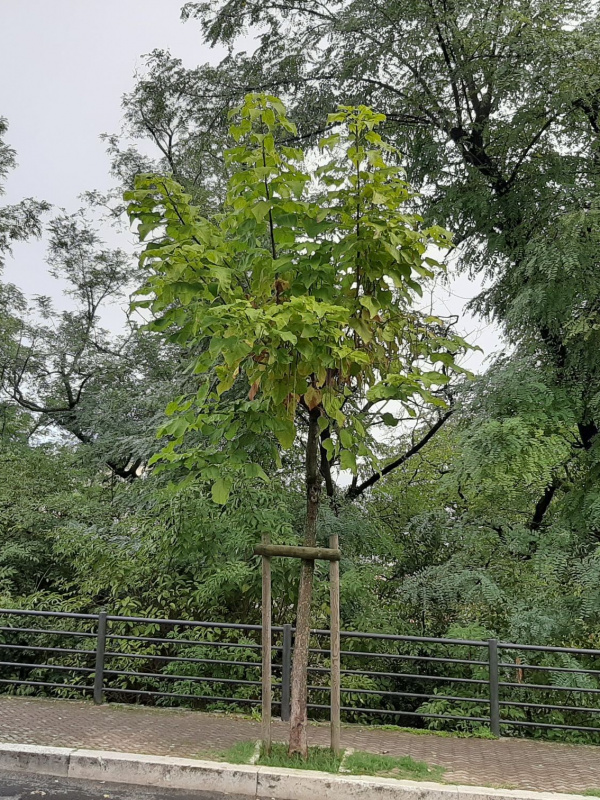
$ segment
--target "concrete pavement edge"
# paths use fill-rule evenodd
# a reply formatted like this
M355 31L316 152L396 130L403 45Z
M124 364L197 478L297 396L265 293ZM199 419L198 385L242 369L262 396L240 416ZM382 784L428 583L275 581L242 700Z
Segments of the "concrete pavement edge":
M208 791L245 796L259 800L352 800L371 797L381 800L587 800L583 795L501 789L407 781L366 776L334 775L329 773L248 765L237 765L191 759L72 748L64 748L0 743L0 770L121 783L141 786Z

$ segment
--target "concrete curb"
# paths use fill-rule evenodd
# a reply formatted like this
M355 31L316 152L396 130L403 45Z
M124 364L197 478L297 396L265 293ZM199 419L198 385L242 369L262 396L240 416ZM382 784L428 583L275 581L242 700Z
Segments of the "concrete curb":
M34 745L0 744L0 769L15 772L31 772L61 777L98 780L165 788L210 791L245 796L259 800L349 800L372 798L379 800L587 800L583 795L485 788L345 775L335 775L320 772L245 765L237 765L199 760L81 749L48 747Z

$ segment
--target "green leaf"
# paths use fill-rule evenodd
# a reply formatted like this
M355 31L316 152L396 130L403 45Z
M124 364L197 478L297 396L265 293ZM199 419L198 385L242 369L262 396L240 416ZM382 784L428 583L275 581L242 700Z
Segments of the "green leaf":
M321 434L324 431L329 428L330 422L327 416L323 415L319 417L318 422L319 430Z
M167 406L164 413L168 416L171 416L177 412L180 408L180 399L172 400Z
M230 494L232 483L230 479L219 478L212 486L211 491L212 498L214 502L220 505L224 505L226 504Z
M267 215L269 211L272 207L272 201L268 200L262 200L252 205L251 210L253 215L257 221L257 222L261 222Z
M368 310L372 318L378 315L380 310L379 306L372 296L368 295L363 296L359 297L359 303Z
M258 478L264 481L264 482L268 482L269 478L260 465L255 463L246 463L244 466L244 470L246 477L251 478Z
M331 438L328 438L323 441L323 447L326 451L329 458L331 458L334 456L336 448L335 449L335 444Z
M444 385L448 383L450 379L449 376L444 374L433 371L421 373L421 377L427 384Z
M373 338L373 333L366 322L361 318L357 319L353 319L350 321L350 325L359 335L364 342L368 344Z
M339 431L339 437L341 443L344 448L351 448L353 444L353 438L351 432L346 428L344 428Z
M161 435L170 435L175 438L179 438L189 429L189 423L185 417L181 416L173 419L161 428Z
M297 343L297 338L292 332L285 330L279 332L279 336L282 340L290 343L294 345Z
M432 362L438 362L438 361L442 363L446 366L450 367L454 366L455 359L453 355L449 353L437 353L432 356Z
M316 389L312 386L309 386L304 394L304 401L307 407L311 410L317 407L321 403L322 399L322 394L320 390Z
M275 421L276 425L274 432L282 447L287 450L291 448L296 438L296 429L293 421L286 419L279 419Z
M356 457L354 453L348 450L343 450L340 457L340 468L343 470L350 469L355 475L357 471Z

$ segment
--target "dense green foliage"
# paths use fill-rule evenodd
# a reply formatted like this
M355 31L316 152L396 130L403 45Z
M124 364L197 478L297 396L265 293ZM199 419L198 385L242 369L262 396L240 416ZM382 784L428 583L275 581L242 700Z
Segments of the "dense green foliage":
M280 464L278 446L289 449L315 412L327 471L337 465L357 475L359 457L373 468L378 462L367 431L375 424L396 426L398 419L385 406L395 400L400 412L415 417L422 406L447 407L439 388L450 384L453 374L465 372L455 361L469 346L439 318L418 312L414 299L423 295L422 282L432 279L441 266L425 253L431 247L449 247L450 234L436 227L424 228L419 218L404 211L411 194L398 166L388 161L399 154L374 130L386 119L363 107L345 108L328 119L342 129L320 143L328 161L311 174L303 170L304 151L275 143L280 133L297 134L279 99L265 95L248 95L230 132L241 144L226 151L226 162L240 166L229 182L225 211L212 219L203 218L181 186L167 176L138 176L134 191L126 192L130 214L144 240L151 236L140 260L149 273L136 306L150 309L153 319L149 329L167 334L168 340L198 355L190 362L199 383L169 404L167 413L175 418L159 431L171 437L160 457L214 481L212 495L217 503L226 503L232 480L223 474L244 467L247 477L268 479L259 462L265 458L265 443L272 439L271 461ZM201 440L190 450L185 434L200 432Z
M450 267L486 276L486 288L473 307L497 320L509 345L474 380L453 379L435 391L445 408L422 405L413 419L399 404L364 408L354 415L367 433L348 439L334 411L328 495L319 517L319 541L336 531L342 543L342 611L344 628L437 636L450 635L600 648L600 372L599 321L600 40L597 7L577 0L550 4L536 0L432 1L342 0L325 4L309 1L188 3L184 14L210 41L231 44L248 26L260 36L255 54L230 53L220 66L187 69L167 52L155 52L124 106L129 140L108 137L118 186L116 213L138 172L164 174L163 189L179 186L185 211L195 215L218 245L212 278L247 310L242 247L231 274L223 270L224 238L213 217L225 210L228 180L245 198L227 224L263 239L264 265L285 259L252 290L264 315L275 277L306 311L307 295L284 272L298 230L325 250L336 245L332 218L313 219L306 209L340 186L316 187L313 195L267 206L255 214L262 190L250 181L256 154L228 138L228 114L250 90L281 93L299 129L275 130L268 156L282 158L288 180L306 190L306 170L293 153L335 132L327 116L340 104L370 106L387 114L381 128L419 195L386 179L376 191L408 201L407 219L422 214L421 230L456 232ZM48 267L69 285L71 309L60 313L45 298L30 303L15 286L0 284L0 589L2 605L93 611L103 605L115 613L259 622L260 575L251 548L266 527L275 542L300 542L305 512L301 483L304 440L260 427L249 462L260 464L268 480L226 474L229 503L213 503L214 470L198 474L177 490L171 485L185 473L159 474L149 463L165 446L154 434L160 426L176 439L181 416L165 419L164 410L175 396L184 404L198 391L197 365L210 372L221 355L233 371L253 349L235 354L224 345L208 359L201 328L179 340L158 321L185 327L207 299L189 279L152 312L154 330L143 330L130 314L120 334L103 329L102 311L149 277L128 254L107 247L88 212L47 218ZM46 204L28 200L0 209L0 262L12 243L40 235ZM227 386L227 369L217 374L232 412L263 402L260 386L284 400L283 371L258 382L259 358L254 375ZM292 622L297 595L297 567L277 562L274 584L276 622ZM234 442L247 432L227 418L228 430L186 430L188 451L218 457L224 433ZM269 346L288 365L291 337L325 348L329 331L318 324L309 337L286 326L283 347L273 331ZM595 676L537 673L536 681L597 688ZM326 626L328 609L326 580L315 581L314 623ZM15 164L4 121L0 126L0 180ZM577 665L572 657L547 655L542 667ZM546 721L585 721L580 715L553 710ZM276 259L270 251L268 212L277 222ZM340 479L339 466L355 468L357 473L349 485ZM338 296L334 316L357 311ZM568 704L568 693L547 694L551 704ZM147 155L144 138L158 144L156 160ZM370 321L385 307L363 305ZM183 315L171 302L188 293ZM317 166L323 161L315 148L306 161ZM138 184L137 191L148 191L157 203L157 188ZM211 649L200 645L189 651L204 658ZM466 665L457 676L482 677ZM464 702L462 709L475 717L478 707ZM432 713L451 707L434 699ZM400 166L387 149L384 164ZM367 677L354 688L377 685Z

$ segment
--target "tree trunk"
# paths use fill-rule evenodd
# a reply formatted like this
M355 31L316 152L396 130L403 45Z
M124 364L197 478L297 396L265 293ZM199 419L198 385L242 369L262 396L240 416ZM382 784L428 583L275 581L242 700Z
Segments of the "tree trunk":
M560 485L558 478L554 477L552 483L546 487L542 496L536 504L533 516L528 526L530 530L537 531L541 529L545 515L551 503L556 491Z
M314 570L314 561L302 561L298 599L294 653L291 681L291 702L289 755L298 754L306 760L308 754L307 727L307 673L309 653L310 628ZM318 460L320 438L318 422L321 411L317 408L310 411L309 426L306 456L306 476L307 510L304 540L303 545L315 547L317 539L317 520L321 490L321 477Z

